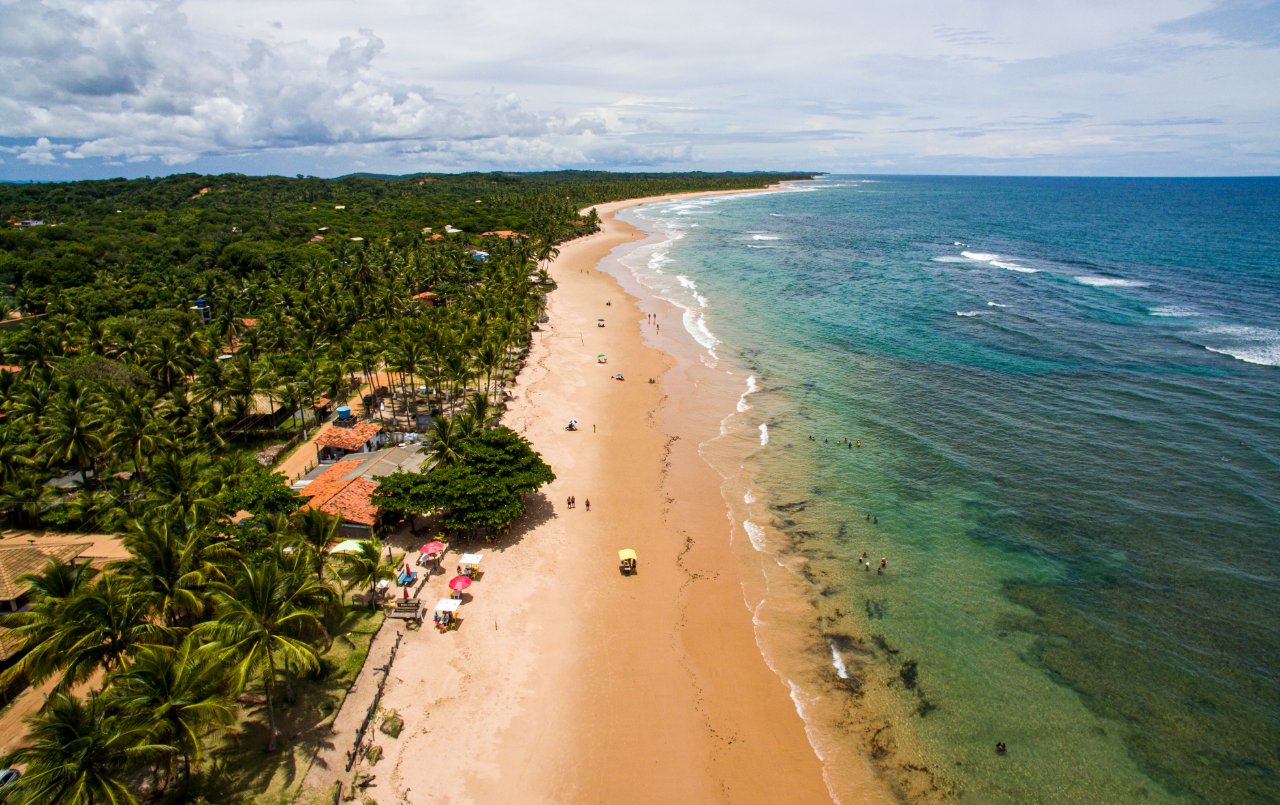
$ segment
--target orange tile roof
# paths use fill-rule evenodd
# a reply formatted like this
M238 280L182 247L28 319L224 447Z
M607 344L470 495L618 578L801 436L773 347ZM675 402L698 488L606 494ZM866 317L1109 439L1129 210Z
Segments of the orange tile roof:
M526 236L520 233L509 230L496 230L482 233L482 236L494 236L507 239L514 238L525 238Z
M257 326L258 322L257 318L241 318L240 320L243 325L250 328Z
M349 482L339 491L317 507L323 511L340 517L345 521L371 526L375 525L381 509L371 502L372 492L378 488L378 483L369 479L359 478ZM306 505L313 506L315 498Z
M0 365L0 371L14 373L21 372L24 368L20 366L8 365Z
M371 494L378 486L377 482L363 478L346 478L363 464L363 460L355 459L337 462L298 492L309 499L303 508L315 508L340 517L347 521L370 526L374 525L381 510L371 502Z
M433 233L428 239L434 241L439 240L443 240L445 236L439 233Z
M326 501L351 480L347 476L363 464L363 460L358 458L338 461L304 487L299 490L299 494L313 500L319 499L320 503Z
M319 436L315 443L317 447L329 446L348 451L355 451L360 449L376 434L382 430L382 426L378 423L364 422L349 428L335 426Z
M417 300L421 300L430 299L438 295L434 292L430 291L425 291L420 293L413 295L412 299Z

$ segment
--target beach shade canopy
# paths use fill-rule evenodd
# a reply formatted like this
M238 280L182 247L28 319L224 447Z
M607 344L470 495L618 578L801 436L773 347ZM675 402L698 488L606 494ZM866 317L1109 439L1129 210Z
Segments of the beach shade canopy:
M637 555L635 550L627 548L619 550L618 555L620 560L626 560L637 561Z
M330 554L343 554L356 553L360 551L363 541L359 540L346 540L337 544L330 550Z
M456 612L462 603L460 599L443 598L439 600L435 607L435 612L447 612L451 613Z
M426 554L437 554L443 552L445 547L440 541L433 541L423 545L420 550L421 553Z
M459 592L467 588L472 584L472 580L466 576L456 576L448 583L448 587L455 592Z
M459 560L459 564L466 566L478 566L482 559L482 555L480 554L467 553L462 555Z
M597 358L600 359L604 358L607 356L603 353L601 353L597 355Z

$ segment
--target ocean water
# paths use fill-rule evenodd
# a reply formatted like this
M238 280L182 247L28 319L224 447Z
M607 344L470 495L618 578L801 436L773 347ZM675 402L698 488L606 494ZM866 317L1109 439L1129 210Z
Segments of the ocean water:
M734 516L761 556L794 568L809 589L826 678L839 681L808 695L857 699L864 725L816 724L827 736L876 755L887 776L915 796L977 802L1276 802L1280 794L1280 180L1019 179L912 177L827 177L779 192L651 204L623 215L654 235L620 260L632 281L675 304L707 370L748 378L736 410L725 411L724 433L748 447L728 473L745 492Z

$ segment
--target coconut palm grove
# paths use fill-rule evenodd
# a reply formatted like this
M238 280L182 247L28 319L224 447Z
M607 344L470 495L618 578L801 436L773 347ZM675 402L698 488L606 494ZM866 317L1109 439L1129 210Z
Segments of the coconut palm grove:
M32 687L43 690L1 766L25 769L3 792L10 802L90 803L284 801L292 769L312 755L325 718L340 705L384 616L369 594L404 563L377 538L397 525L459 540L498 535L523 515L525 500L555 475L520 435L498 425L506 386L519 370L553 285L545 270L560 243L596 230L595 203L679 191L749 188L800 176L775 174L626 174L560 173L319 177L174 176L153 179L0 185L0 511L10 543L37 548L51 538L115 539L122 557L103 562L52 554L9 580L21 593L0 617L0 692L7 707ZM379 513L355 551L331 552L350 529L341 516L304 503L285 470L327 421L349 417L376 424L381 443L423 444L422 466L389 474L370 498Z

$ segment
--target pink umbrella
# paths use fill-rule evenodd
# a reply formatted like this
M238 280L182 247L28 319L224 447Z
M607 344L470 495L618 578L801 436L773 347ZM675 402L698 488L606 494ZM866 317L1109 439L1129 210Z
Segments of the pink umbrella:
M440 541L433 541L423 545L420 550L421 553L430 555L431 554L437 554L443 552L445 546Z
M470 586L473 580L465 576L457 576L448 583L449 588L457 593Z

